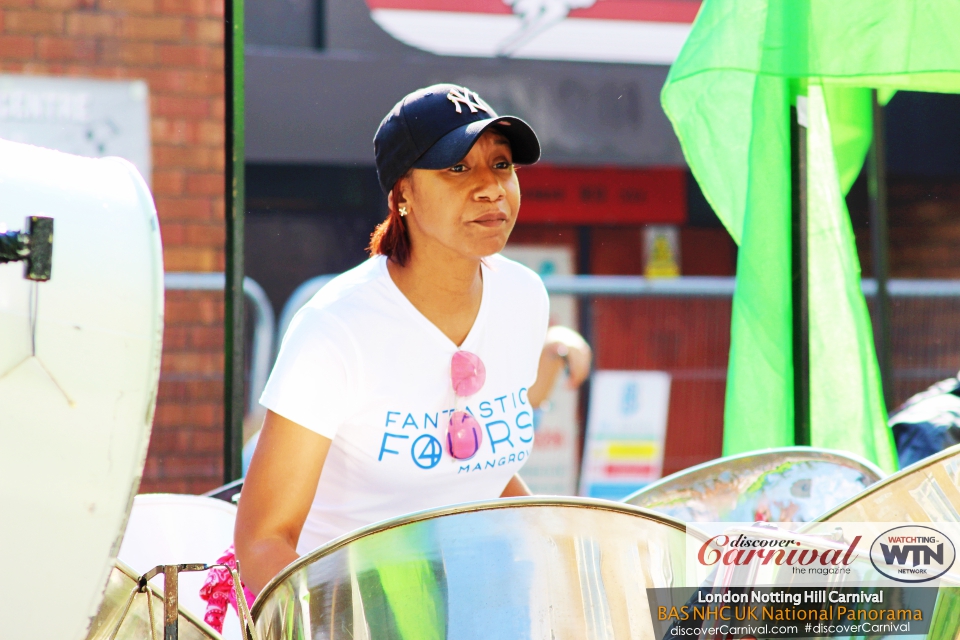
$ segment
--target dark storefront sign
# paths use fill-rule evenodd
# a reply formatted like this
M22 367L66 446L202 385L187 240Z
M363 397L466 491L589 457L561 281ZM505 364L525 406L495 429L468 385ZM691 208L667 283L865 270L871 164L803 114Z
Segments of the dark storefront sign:
M630 169L624 168L575 168L540 165L521 169L519 173L522 192L522 206L521 219L524 223L539 222L582 224L629 224L658 223L681 224L687 219L686 178L683 170L675 168Z

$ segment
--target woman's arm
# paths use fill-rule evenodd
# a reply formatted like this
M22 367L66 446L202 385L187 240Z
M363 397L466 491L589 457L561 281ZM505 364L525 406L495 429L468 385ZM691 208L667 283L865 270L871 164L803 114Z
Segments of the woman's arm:
M234 535L236 555L240 564L243 583L255 593L259 593L270 580L298 557L296 546L315 494L331 440L307 429L269 410L245 481L239 503Z
M556 325L548 329L539 362L536 382L530 387L527 394L533 407L537 408L547 400L552 392L557 376L566 366L569 375L568 387L572 389L579 387L589 375L592 361L592 350L580 334L564 326Z
M500 497L520 497L533 495L528 487L518 474L515 474L507 484Z

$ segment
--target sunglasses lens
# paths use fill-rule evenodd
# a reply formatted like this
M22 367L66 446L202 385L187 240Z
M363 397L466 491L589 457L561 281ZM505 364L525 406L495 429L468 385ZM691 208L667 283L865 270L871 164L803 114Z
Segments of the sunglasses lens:
M476 393L483 387L485 380L485 368L479 357L472 353L460 350L454 354L451 363L451 377L454 390L457 396L464 397L470 396Z
M476 419L469 412L458 411L453 414L448 427L447 442L450 454L454 459L465 460L473 457L479 449L483 439L481 428Z

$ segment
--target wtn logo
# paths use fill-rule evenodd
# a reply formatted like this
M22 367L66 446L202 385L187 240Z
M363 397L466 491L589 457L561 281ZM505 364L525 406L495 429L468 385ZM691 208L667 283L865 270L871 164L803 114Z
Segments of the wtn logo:
M935 551L927 544L895 545L889 546L881 542L880 546L885 562L890 565L898 564L902 565L906 564L911 556L913 557L912 566L929 565L934 561L939 564L943 564L944 554L943 543L938 544ZM930 538L931 542L935 542L935 538Z
M871 549L871 561L876 569L886 577L903 582L925 582L936 578L947 572L953 564L956 556L956 551L952 542L940 532L929 527L914 525L895 527L880 535L874 542Z

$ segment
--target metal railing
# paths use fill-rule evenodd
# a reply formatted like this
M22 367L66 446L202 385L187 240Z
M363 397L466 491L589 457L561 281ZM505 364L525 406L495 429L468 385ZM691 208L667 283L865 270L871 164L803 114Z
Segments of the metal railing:
M262 287L250 277L245 277L243 284L244 296L251 304L254 311L254 322L252 332L252 342L247 400L247 413L255 407L264 388L274 360L275 318L272 306ZM164 277L165 289L185 291L193 290L208 291L223 291L225 286L225 277L223 273L211 272L196 273L190 272L167 272Z
M888 290L894 306L893 314L900 328L894 331L892 347L896 362L892 376L901 383L898 395L901 400L915 388L952 374L960 365L960 331L945 335L943 328L944 318L960 317L960 280L945 280L894 279L888 281ZM542 278L549 293L559 295L572 295L583 301L593 298L628 298L731 299L735 290L736 279L732 277L683 277L668 279L650 279L638 276L553 275ZM306 281L297 288L285 304L280 315L275 343L278 347L294 315L318 290L336 275L321 275ZM872 279L863 279L862 289L870 304L877 293L877 282ZM918 347L918 332L924 340Z
M638 276L593 276L589 275L561 276L553 275L542 278L549 293L557 295L573 295L579 298L602 297L636 298L641 297L713 298L733 298L736 280L732 277L683 277L668 279L650 279ZM264 388L281 341L295 314L303 305L336 275L317 276L306 281L296 288L285 304L277 323L269 300L260 285L249 277L244 279L244 292L254 311L254 319L247 399L248 411L255 406ZM895 279L888 282L890 295L894 300L923 298L960 300L960 280L917 280ZM165 288L172 290L223 291L225 276L221 273L199 273L174 272L165 274ZM862 284L863 293L869 298L876 294L877 286L875 279L863 279ZM938 369L922 377L935 376L942 372Z

